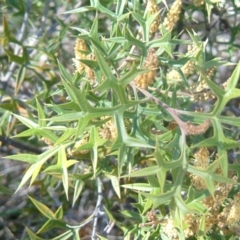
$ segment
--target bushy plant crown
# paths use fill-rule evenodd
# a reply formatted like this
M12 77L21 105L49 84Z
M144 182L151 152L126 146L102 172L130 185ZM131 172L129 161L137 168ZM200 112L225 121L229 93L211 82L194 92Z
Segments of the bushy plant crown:
M238 129L240 125L239 117L223 114L227 104L233 99L240 97L240 91L237 85L240 74L239 62L229 79L222 83L216 82L216 73L221 65L231 65L217 58L210 58L207 53L208 39L203 39L191 28L184 28L179 32L178 24L186 16L182 13L198 8L206 14L206 18L210 18L212 9L217 6L218 1L192 1L187 6L180 0L175 0L171 5L166 1L158 1L150 0L145 3L133 0L129 1L116 1L110 4L102 4L96 0L91 0L88 6L80 7L67 12L80 18L84 13L93 17L90 29L79 26L70 26L76 42L70 47L74 57L67 60L74 65L75 70L67 69L60 60L56 71L60 70L55 88L46 99L39 95L30 104L35 113L27 116L15 113L11 116L19 123L25 126L24 130L17 131L13 138L36 138L46 146L41 154L23 153L9 156L6 158L28 163L17 191L27 184L31 186L40 181L53 186L60 182L67 201L76 206L81 195L91 182L96 184L95 194L96 206L92 214L81 223L73 225L64 220L64 210L62 205L54 212L38 199L30 197L31 201L47 220L36 233L27 228L30 239L42 239L43 234L54 229L63 229L51 239L81 239L80 231L90 222L92 230L92 239L107 239L107 230L100 229L99 218L104 215L107 219L106 227L112 225L119 230L124 239L204 239L205 237L224 236L228 239L238 235L240 215L238 185L239 161L237 157L231 162L229 158L229 151L239 147L239 142L226 128ZM112 210L113 201L120 203L131 197L132 208L120 210L121 216L128 220L122 221ZM107 192L114 189L114 201L107 199ZM180 39L183 33L187 35L187 40ZM203 107L197 108L199 101ZM177 52L181 45L182 52Z

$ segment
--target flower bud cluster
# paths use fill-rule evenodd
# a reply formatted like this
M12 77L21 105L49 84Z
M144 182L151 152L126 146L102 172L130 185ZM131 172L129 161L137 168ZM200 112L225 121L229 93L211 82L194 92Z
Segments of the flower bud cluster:
M215 99L216 97L209 88L207 84L204 80L203 80L199 82L197 87L194 90L193 88L191 89L195 92L192 96L192 101L206 101ZM210 78L214 75L215 71L215 67L208 69L206 73L207 77Z
M190 60L191 61L189 61L181 67L181 70L186 77L190 76L191 75L195 72L195 66L194 62ZM169 81L177 82L182 80L181 76L180 76L179 72L174 69L173 70L168 73L167 72L166 79ZM192 55L198 51L198 49L196 45L194 44L188 46L188 50L187 55Z
M175 0L175 1L172 6L170 10L164 20L163 24L166 29L166 30L171 31L174 27L179 19L181 11L182 4L182 0Z
M207 210L207 214L205 216L205 225L204 229L206 233L214 228L218 227L222 232L226 232L226 228L229 233L235 234L240 234L240 193L237 193L234 197L234 199L229 198L229 194L235 184L231 183L232 184L225 183L216 183L215 187L214 196L210 195L205 198L201 200L201 204L203 204ZM184 233L185 238L194 237L198 233L201 221L201 215L193 213L188 213L185 217L183 221L185 226ZM194 166L201 169L205 169L209 167L209 150L205 147L199 149L194 155L195 161ZM165 220L168 220L162 224L163 232L167 235L169 239L178 239L178 235L176 233L176 229L173 224L173 220L171 217ZM197 188L202 190L207 188L204 182L198 182L196 183L204 184L199 187L198 185ZM233 181L237 183L237 177L232 177ZM219 168L214 173L219 173ZM194 185L196 182L193 182Z
M197 7L202 6L204 4L204 0L193 0L192 3Z
M206 101L215 99L217 97L209 90L201 92L197 93L194 93L191 98L192 101Z
M175 121L171 121L168 126L167 129L170 130L175 130L178 126L177 122Z
M158 4L157 6L157 4L156 0L149 0L147 6L147 11L151 14L149 15L153 15L160 11ZM150 28L150 34L152 34L158 31L158 29L160 22L160 15L158 15L154 20L151 25Z
M214 196L210 195L202 200L201 202L207 209L209 214L205 216L205 226L206 232L216 225L220 228L222 228L227 226L230 230L232 225L236 226L236 224L240 219L240 194L236 194L234 197L234 200L229 199L228 196L234 185L235 184L220 183L216 183L214 194ZM209 150L205 147L198 150L194 155L195 160L194 162L194 166L201 169L207 169L209 166ZM197 189L201 190L208 189L203 179L195 175L191 174L190 177L193 184ZM199 222L195 221L196 217L191 221L183 221L187 223L188 227L185 231L185 237L189 237L194 235L194 225L198 230L198 228ZM223 204L226 199L232 203L230 208L229 205L225 206ZM219 166L214 173L217 174L221 174L221 170ZM236 177L231 178L235 181L237 181Z
M223 89L226 89L230 81L230 79L229 79L222 84Z
M117 130L115 125L113 119L110 119L110 120L103 124L99 129L99 135L103 138L108 140L113 141L116 139L117 135ZM105 119L109 117L107 117L103 117L100 119Z
M77 71L81 74L83 74L85 72L87 78L92 82L95 78L95 74L93 70L94 69L92 69L80 61L81 60L86 60L84 59L91 60L95 60L95 57L93 53L89 54L86 53L89 51L89 50L84 40L78 38L76 41L74 50L75 54L75 59L74 57L73 61L76 67L76 71Z
M195 167L202 169L206 169L209 165L209 152L207 148L205 147L201 148L194 154L194 163L193 163ZM196 175L192 174L190 176L193 186L200 190L206 189L206 185L204 179Z
M87 46L84 40L77 38L75 45L74 51L75 55L75 59L73 59L73 61L76 67L76 69L81 75L84 72L86 65L80 61L78 60L85 59L86 59L86 54L83 52L87 52L88 50Z
M216 68L214 67L207 69L206 74L208 78L210 78L214 75Z
M81 139L82 140L77 141L72 149L69 148L68 150L68 154L71 156L73 156L81 154L86 154L90 151L88 150L78 150L81 146L87 143L88 143L89 139L89 134L88 134Z
M159 63L157 55L155 51L155 49L151 48L149 51L144 63L144 68L148 69L150 70L146 73L141 74L139 75L134 79L136 86L141 88L146 89L148 85L153 83L153 81L157 74L157 69L159 65Z
M188 122L184 123L183 127L184 127L186 135L197 135L205 133L209 127L211 123L212 122L208 119L206 119L203 123L199 125L195 125L190 122Z
M195 65L192 61L188 61L181 69L181 70L186 77L187 77L193 74L195 70ZM173 70L168 73L167 72L166 78L170 83L170 81L173 82L178 82L182 80L182 79L178 71L174 69Z
M239 222L240 218L240 194L238 191L238 193L234 195L234 200L233 198L232 206L228 215L227 220L227 224L230 226L238 222Z
M185 238L188 238L193 236L197 233L199 226L199 219L193 214L187 214L184 219L184 223L188 226L184 231Z
M163 227L163 231L166 235L168 238L169 239L179 239L178 237L178 233L174 225L173 219L171 218L169 218L167 222Z
M240 216L240 193L238 192L234 197L234 199L228 199L229 203L225 207L218 217L218 226L219 228L223 228L227 227L233 232L239 231L240 225L239 226Z
M226 226L230 227L230 223L228 222L227 221L228 217L231 218L230 212L232 208L228 206L225 206L223 204L226 199L231 202L232 200L228 198L229 193L232 189L233 188L233 184L219 183L216 185L216 189L214 193L214 197L210 195L201 201L204 206L208 209L209 214L206 219L206 231L211 229L214 225L218 225L219 228L222 228ZM223 205L225 207L221 211ZM233 180L237 180L234 177ZM234 213L232 216L236 217L235 216ZM239 214L237 218L239 219ZM239 203L238 206L239 208ZM235 211L234 209L233 212Z

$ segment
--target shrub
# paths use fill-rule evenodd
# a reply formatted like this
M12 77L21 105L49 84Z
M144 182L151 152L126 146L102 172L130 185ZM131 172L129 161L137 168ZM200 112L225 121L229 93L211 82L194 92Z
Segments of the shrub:
M26 108L25 112L20 108L23 102L13 96L7 106L6 98L2 100L1 109L3 126L8 125L11 129L2 131L2 135L8 135L18 139L24 138L29 144L36 144L39 153L16 153L5 158L28 163L27 167L22 176L17 192L29 181L31 186L36 186L29 199L28 206L35 206L42 216L40 221L26 227L30 239L77 239L89 235L94 239L110 239L111 234L129 239L202 239L206 237L213 240L222 237L229 239L239 234L239 195L238 190L239 156L237 152L239 145L239 117L227 112L232 101L240 96L238 85L240 66L239 62L226 82L217 82L219 67L233 65L213 56L209 50L212 46L201 32L191 27L196 12L204 16L204 22L210 26L210 17L223 6L213 1L194 1L188 4L176 0L168 7L160 1L149 0L146 4L134 1L101 2L92 0L89 4L66 12L86 21L82 25L70 27L70 31L74 35L75 43L67 47L76 55L68 60L62 56L57 62L54 50L65 35L68 27L59 19L62 28L60 32L61 37L54 37L48 48L40 41L36 51L44 51L49 61L45 70L44 66L38 68L31 58L31 54L24 42L20 42L11 35L8 19L3 17L5 40L22 47L22 57L11 51L5 42L5 51L10 61L20 65L15 82L15 93L21 92L24 84L29 80L34 89L32 96L21 108ZM74 221L70 221L67 217L84 208L85 204L89 209ZM11 125L6 122L10 115L16 121ZM34 87L34 77L38 79ZM33 210L29 209L29 214L33 214ZM75 70L69 64L74 64Z

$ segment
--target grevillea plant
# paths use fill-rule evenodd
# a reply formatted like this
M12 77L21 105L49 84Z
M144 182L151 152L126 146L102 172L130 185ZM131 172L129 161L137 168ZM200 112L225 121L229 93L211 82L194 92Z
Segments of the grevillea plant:
M72 27L76 41L75 46L69 46L75 56L69 60L77 68L75 72L68 70L58 61L58 67L60 71L59 82L53 96L62 96L57 103L36 100L37 117L32 119L14 114L14 118L29 128L19 133L14 137L24 137L37 136L45 141L47 147L41 155L21 154L8 156L9 159L25 162L29 164L18 187L17 191L30 181L30 186L41 179L53 186L60 182L66 198L69 202L76 206L85 189L95 182L97 187L93 195L96 200L92 214L78 223L72 224L64 220L66 208L60 207L54 212L40 201L30 197L31 201L47 220L36 233L27 228L30 239L41 239L41 234L54 230L56 234L53 239L81 239L81 232L90 225L92 239L107 239L111 231L125 239L206 239L231 239L240 233L240 196L238 191L239 157L236 152L240 144L235 134L229 134L229 128L236 132L240 126L239 117L223 114L227 104L233 99L240 97L240 91L237 86L240 74L240 63L236 67L229 79L222 83L217 82L216 74L220 66L229 64L217 58L210 58L207 53L208 41L202 39L190 28L183 30L187 37L184 41L177 27L180 17L185 18L181 11L188 11L181 0L176 0L168 6L159 1L149 0L145 5L135 1L117 1L108 8L96 0L91 0L89 6L80 7L68 12L80 18L83 13L90 12L94 16L90 30L78 26ZM200 8L209 17L217 1L192 1L191 7ZM235 159L229 159L229 151L235 151ZM131 202L131 207L124 207L123 200ZM209 108L196 108L198 102ZM101 32L103 21L108 31ZM120 206L118 212L114 211L113 204ZM107 197L112 188L115 195ZM179 46L183 47L184 52L178 53ZM59 232L52 229L63 229Z

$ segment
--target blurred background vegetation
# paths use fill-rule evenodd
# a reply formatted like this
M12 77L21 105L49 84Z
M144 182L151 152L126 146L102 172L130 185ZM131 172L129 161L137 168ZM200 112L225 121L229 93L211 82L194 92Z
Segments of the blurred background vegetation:
M40 179L29 188L23 188L14 194L27 166L20 162L11 161L2 157L9 155L23 153L42 153L46 148L45 142L35 136L31 138L10 138L26 129L10 113L16 113L31 119L36 115L36 98L42 103L61 103L65 101L65 96L57 86L60 82L59 71L57 64L57 58L64 67L74 74L75 70L73 65L75 37L78 33L74 27L90 30L95 15L94 12L72 13L64 13L70 10L89 5L89 1L79 0L0 0L0 15L1 19L0 32L0 115L0 239L10 240L15 239L24 240L29 238L25 229L27 225L34 233L42 226L46 219L40 214L28 197L30 195L42 202L54 211L62 204L65 211L64 219L71 224L77 224L93 212L96 198L96 187L94 182L89 182L76 205L72 208L70 203L66 201L64 193L61 186L50 187L47 179ZM206 7L196 6L191 1L183 0L182 16L172 34L183 40L190 39L185 30L193 29L203 41L208 39L207 52L209 59L217 57L236 64L240 59L240 2L236 0L222 0L220 5L213 6L209 21ZM120 202L115 195L108 181L104 186L105 202L110 204L115 216L119 221L128 222L118 213L119 209L131 209L131 196L125 196ZM231 74L235 65L222 65L216 72L216 82L222 84ZM111 21L104 15L99 14L99 33L104 36L109 36ZM235 99L226 106L224 114L240 117L240 99ZM142 12L146 6L146 1L126 1L129 9L139 7ZM114 9L115 5L114 1L101 0L102 5L110 9ZM116 227L110 233L121 240L122 231ZM230 129L228 134L239 140L239 129L234 128L234 132ZM176 45L175 51L181 53L186 52L186 45ZM83 237L91 234L91 227L85 229L80 233ZM163 2L158 1L160 9L164 9L161 14L166 14L166 7ZM62 232L53 232L46 234L44 238L48 239ZM202 102L198 102L198 107L205 107ZM229 153L235 157L237 150ZM133 25L137 33L138 24ZM170 6L173 1L166 1ZM138 2L138 6L132 6Z

